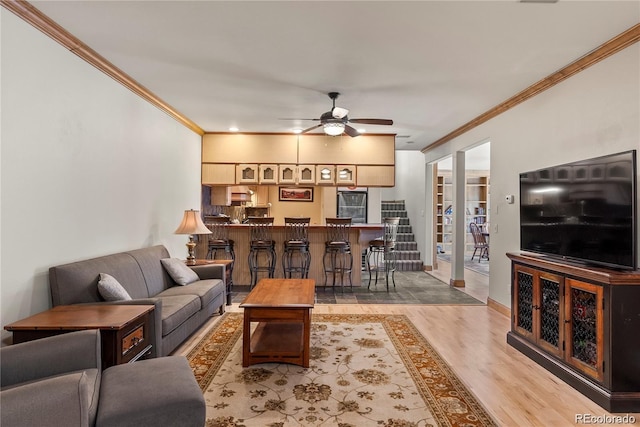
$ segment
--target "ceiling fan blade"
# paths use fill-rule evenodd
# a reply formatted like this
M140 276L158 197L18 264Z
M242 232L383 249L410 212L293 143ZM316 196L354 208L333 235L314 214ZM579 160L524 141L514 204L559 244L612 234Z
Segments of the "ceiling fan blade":
M317 128L322 126L322 124L317 124L319 125L315 125L300 132L302 134L306 133Z
M351 137L356 137L360 135L360 133L354 128L348 125L345 125L345 127L344 132L350 136Z
M334 107L332 110L332 116L335 118L342 118L348 115L349 110L344 108L338 107Z
M363 118L359 119L349 119L349 122L354 123L366 124L381 125L393 125L393 120L387 119L372 119Z

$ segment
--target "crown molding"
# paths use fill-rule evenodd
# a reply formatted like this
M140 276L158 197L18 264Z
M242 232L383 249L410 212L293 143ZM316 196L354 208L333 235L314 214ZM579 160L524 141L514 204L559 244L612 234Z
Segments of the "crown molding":
M203 129L156 95L81 41L25 0L0 0L2 6L45 34L96 68L109 76L139 96L166 113L188 128L201 136L205 133Z
M568 78L622 50L640 40L640 24L636 24L627 30L606 42L582 57L550 75L537 82L510 98L494 107L446 135L423 148L421 152L425 153L459 136L497 116L525 101L558 84Z

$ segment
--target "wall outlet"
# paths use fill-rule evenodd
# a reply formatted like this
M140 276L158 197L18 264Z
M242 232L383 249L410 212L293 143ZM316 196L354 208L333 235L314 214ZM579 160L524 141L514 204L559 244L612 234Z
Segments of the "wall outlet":
M509 204L513 204L514 202L514 195L506 195L505 198L506 203Z

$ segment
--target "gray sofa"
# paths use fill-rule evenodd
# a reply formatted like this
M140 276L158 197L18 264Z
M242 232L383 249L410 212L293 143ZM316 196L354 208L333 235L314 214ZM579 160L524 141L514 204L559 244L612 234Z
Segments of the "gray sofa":
M167 356L217 311L222 314L225 308L225 271L223 265L208 265L191 267L199 276L200 280L185 286L178 286L162 266L161 259L170 257L166 248L160 245L52 267L49 271L51 298L54 306L87 303L134 304L151 304L155 306L153 328L151 333L154 338L153 356ZM126 290L133 299L125 301L105 302L98 291L97 284L101 272L113 276Z
M100 334L98 330L83 330L0 348L0 399L2 406L0 413L0 424L4 427L32 427L37 426L60 427L159 427L202 427L205 423L206 408L204 398L186 358L181 356L172 356L146 360L110 367L102 371Z

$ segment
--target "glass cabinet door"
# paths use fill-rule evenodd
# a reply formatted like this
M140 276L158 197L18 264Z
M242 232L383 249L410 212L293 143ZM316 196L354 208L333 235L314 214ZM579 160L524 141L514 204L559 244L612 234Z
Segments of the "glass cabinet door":
M237 183L242 184L258 184L258 164L239 164L236 168L236 179Z
M356 181L356 169L355 165L338 165L336 168L337 172L336 173L336 183L343 185L355 185Z
M537 333L537 343L551 353L561 356L563 351L562 345L564 338L564 333L562 323L564 318L561 303L564 278L560 276L546 272L539 272L537 283L538 287L537 293L538 299L536 306L539 315L538 320L539 329Z
M566 279L565 300L565 313L567 317L566 326L566 360L576 368L588 375L600 381L603 379L603 287L572 279Z
M296 184L296 165L279 165L279 169L278 182L280 184Z
M298 183L303 184L315 184L315 165L298 165L298 169L297 173L298 177Z
M514 279L513 323L514 329L520 334L534 341L534 288L535 270L520 266L514 267L515 281Z
M555 355L562 357L563 351L564 330L562 326L564 317L563 312L563 289L564 277L519 265L515 265L514 270L515 277L514 288L514 328L521 335Z
M278 181L278 166L274 164L259 164L259 180L260 184L276 184Z
M332 165L316 165L316 184L326 184L331 185L335 184L335 167Z

